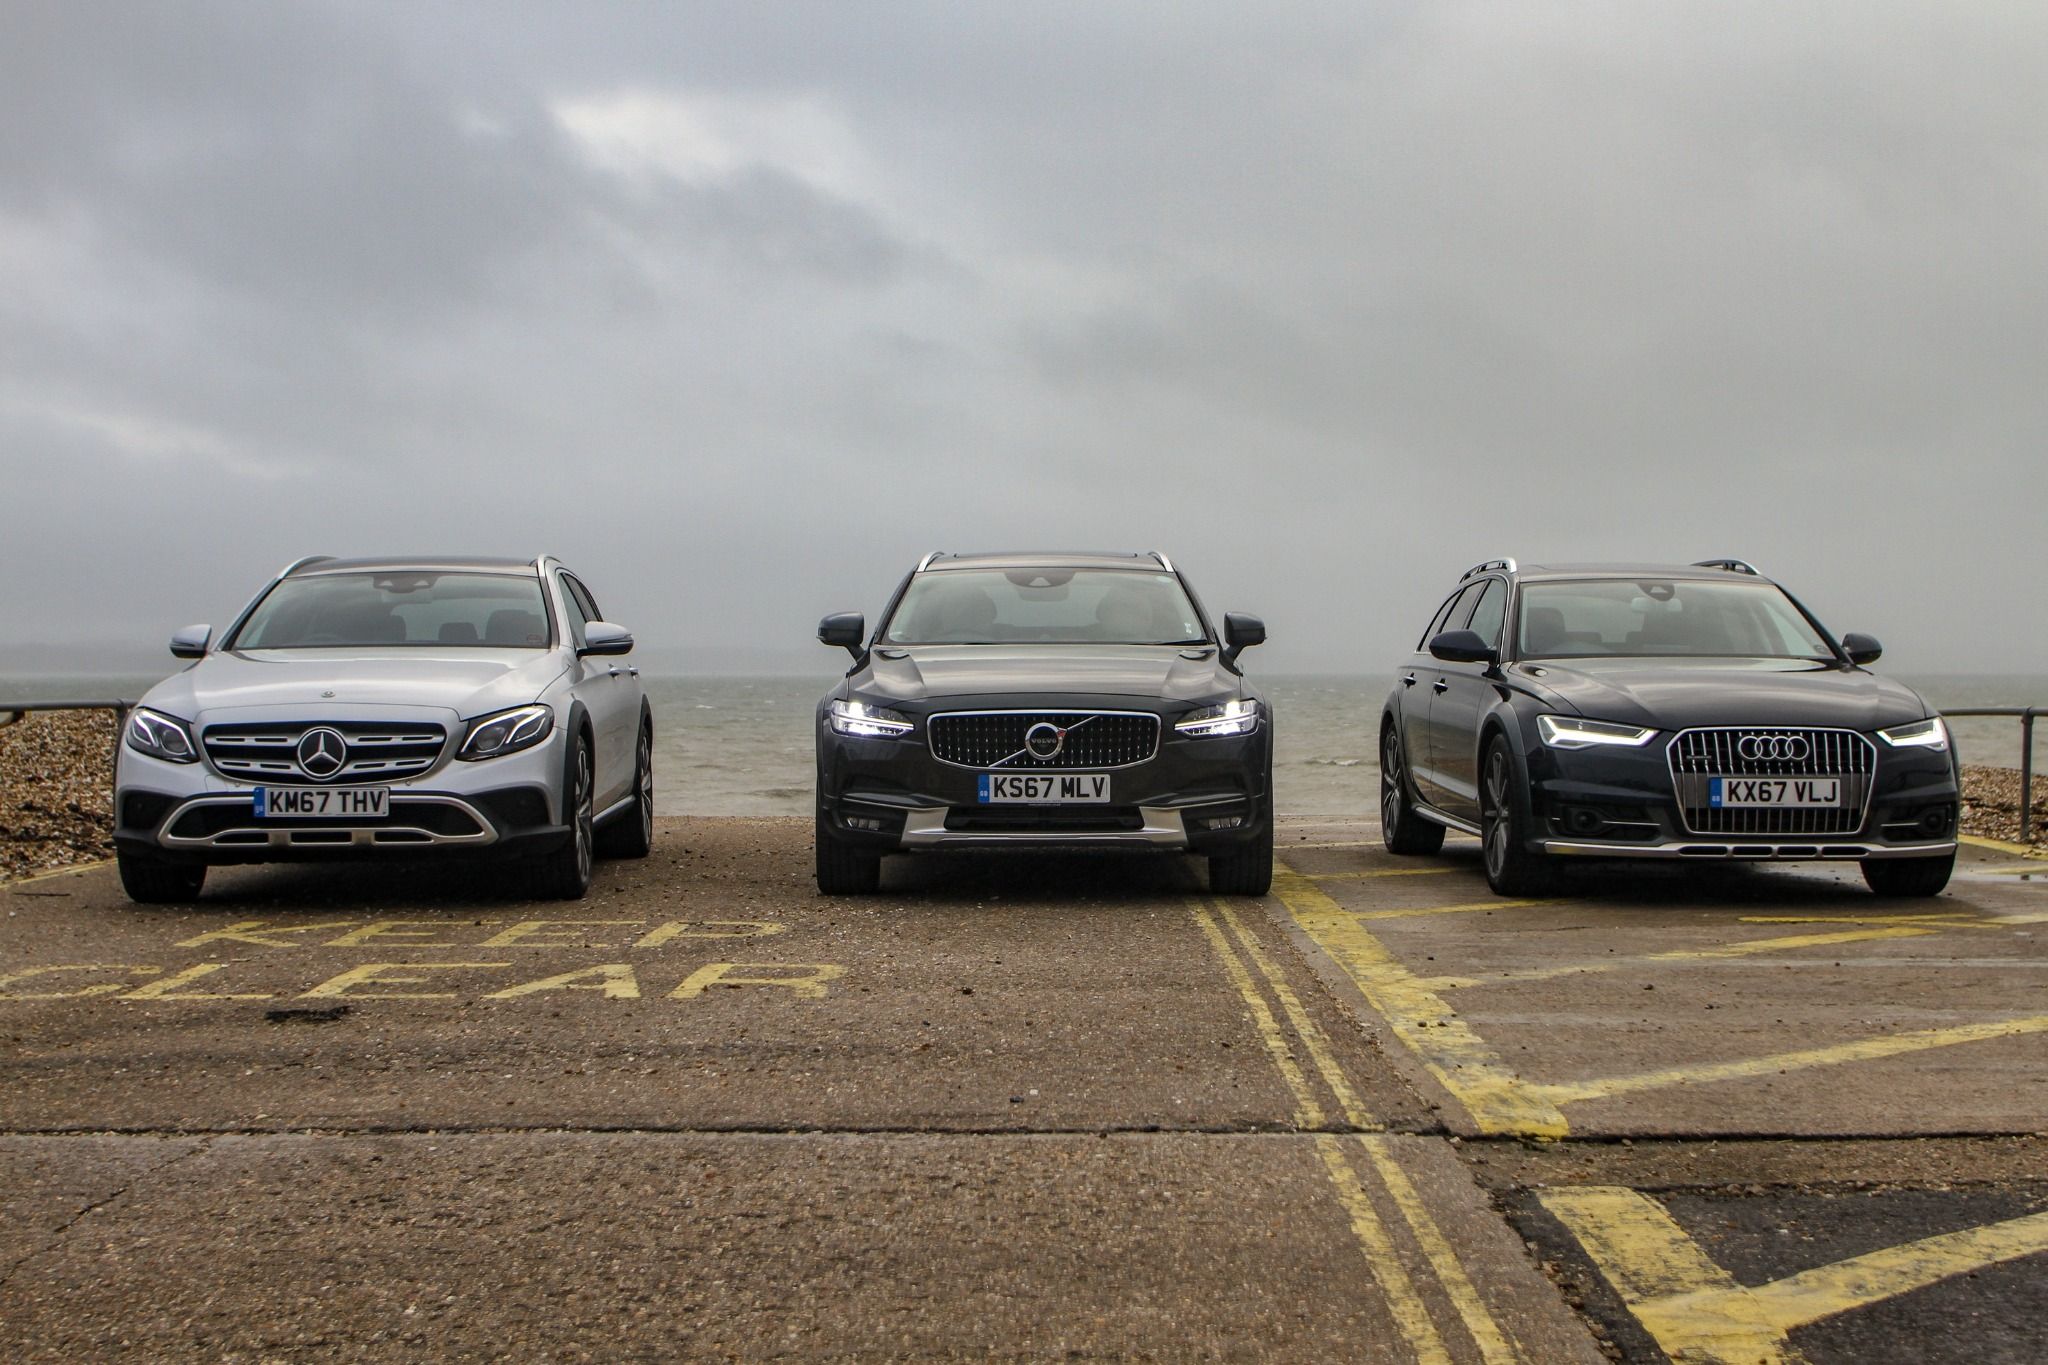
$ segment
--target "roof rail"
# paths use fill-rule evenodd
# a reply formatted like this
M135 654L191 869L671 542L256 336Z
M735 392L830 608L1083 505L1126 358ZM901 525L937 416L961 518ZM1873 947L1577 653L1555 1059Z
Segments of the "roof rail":
M277 576L281 579L291 575L300 569L316 563L325 562L335 559L333 555L308 555L294 561L281 570Z
M922 572L926 569L937 559L943 557L948 552L932 551L923 557L919 562L915 571Z
M1155 550L1147 552L1156 559L1164 570L1169 573L1175 572L1172 563L1164 553Z
M1746 561L1730 558L1695 561L1692 566L1719 569L1724 571L1762 577L1757 569Z
M1514 558L1501 558L1482 562L1465 571L1460 578L1460 582L1485 572L1499 570L1512 574L1517 571L1518 566Z

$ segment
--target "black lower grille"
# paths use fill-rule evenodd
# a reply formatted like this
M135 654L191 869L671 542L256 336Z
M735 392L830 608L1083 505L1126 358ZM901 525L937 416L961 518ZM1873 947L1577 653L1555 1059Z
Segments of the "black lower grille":
M945 821L946 830L956 832L1024 833L1107 833L1144 829L1144 815L1135 807L1094 807L1084 811L1040 807L1036 808L996 809L981 807L957 807L950 810Z
M1863 827L1876 760L1875 745L1855 731L1800 728L1727 728L1683 731L1670 742L1668 752L1679 808L1688 831L1697 834L1781 836L1853 834ZM1751 806L1717 807L1711 803L1714 778L1834 778L1840 781L1840 803L1835 806Z
M964 767L1018 770L1118 768L1149 761L1158 750L1160 718L1151 713L1067 711L951 712L931 717L928 728L932 753L940 761Z

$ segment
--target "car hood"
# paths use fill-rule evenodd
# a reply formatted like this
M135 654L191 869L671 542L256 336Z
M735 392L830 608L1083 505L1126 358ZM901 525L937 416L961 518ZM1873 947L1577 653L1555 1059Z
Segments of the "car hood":
M336 648L215 653L152 688L141 703L189 720L259 709L287 709L308 717L364 707L449 710L467 717L534 701L565 666L560 651L440 648Z
M1923 718L1933 712L1915 691L1892 679L1798 659L1600 659L1543 660L1514 666L1587 717L1670 730L1711 725L1804 726L1873 730Z
M1190 702L1211 700L1221 693L1235 695L1241 685L1239 675L1220 666L1214 647L1198 650L1167 646L1084 645L954 645L876 651L855 686L862 695L905 702L948 697L1033 693L1117 695Z

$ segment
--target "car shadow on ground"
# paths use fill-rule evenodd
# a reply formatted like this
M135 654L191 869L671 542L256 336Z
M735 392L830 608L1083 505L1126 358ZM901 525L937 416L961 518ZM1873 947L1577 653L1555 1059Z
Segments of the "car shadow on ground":
M1626 903L1631 908L1678 907L1686 908L1751 907L1760 905L1847 908L1873 914L1922 915L1941 908L1941 898L1886 898L1873 895L1862 881L1853 862L1764 864L1724 860L1630 860L1584 858L1565 861L1552 897L1597 903ZM1448 844L1441 857L1468 869L1474 877L1483 877L1477 842L1460 847Z

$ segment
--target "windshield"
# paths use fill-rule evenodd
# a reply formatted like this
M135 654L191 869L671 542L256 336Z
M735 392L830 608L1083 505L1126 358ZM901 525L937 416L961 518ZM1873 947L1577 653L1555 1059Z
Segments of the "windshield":
M883 638L893 644L1054 643L1207 644L1206 633L1190 599L1174 574L1124 570L1030 568L1005 570L949 570L915 576L893 615Z
M264 598L235 637L233 649L265 649L448 645L541 649L547 645L549 629L537 576L402 571L321 575L280 581Z
M1780 588L1772 584L1693 581L1586 580L1531 583L1522 588L1517 656L1523 658L1701 656L1835 659L1834 650Z

